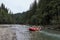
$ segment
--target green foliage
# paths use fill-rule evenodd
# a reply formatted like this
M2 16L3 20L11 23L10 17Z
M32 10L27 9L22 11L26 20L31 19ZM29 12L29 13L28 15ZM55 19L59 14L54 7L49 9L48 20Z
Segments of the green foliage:
M14 19L9 15L8 10L8 9L4 7L6 6L2 3L0 9L0 24L2 24L13 23L12 19Z
M35 0L33 4L32 2L32 5L31 5L29 10L25 12L21 13L14 14L10 14L8 13L8 9L4 7L6 6L2 3L0 9L0 23L14 23L25 24L38 25L48 25L52 24L50 25L56 24L60 24L60 0L39 0L38 5L36 2L36 0Z
M29 10L25 13L25 17L23 18L27 19L25 21L27 24L40 25L40 24L45 25L55 24L59 24L60 23L59 19L60 21L60 13L59 15L60 11L60 0L39 0L39 3L37 5L36 0L35 1L30 8L30 10Z
M28 11L24 12L18 16L17 16L18 14L15 16L16 17L16 21L18 21L17 23L19 22L23 24L41 25L42 24L42 25L49 25L49 24L54 24L55 23L55 24L58 24L59 21L60 19L59 18L60 15L59 12L60 13L60 0L39 0L39 3L37 5L36 0L34 1L34 3L30 6L30 10L28 10ZM16 16L17 16L17 17Z

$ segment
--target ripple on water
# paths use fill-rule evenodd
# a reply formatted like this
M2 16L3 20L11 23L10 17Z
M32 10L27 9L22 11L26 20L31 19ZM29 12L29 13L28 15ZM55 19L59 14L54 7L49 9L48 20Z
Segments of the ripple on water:
M42 33L46 35L58 37L60 37L60 34L55 34L43 31L40 31L40 33Z
M45 31L33 32L28 31L28 29L29 27L25 25L15 25L15 27L14 25L12 29L16 32L17 40L60 40L60 35L58 34L53 33L55 34L51 33Z

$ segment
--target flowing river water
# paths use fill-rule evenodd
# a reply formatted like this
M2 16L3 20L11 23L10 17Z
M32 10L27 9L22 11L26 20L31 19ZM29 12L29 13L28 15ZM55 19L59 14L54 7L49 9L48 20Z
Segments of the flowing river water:
M48 31L44 30L33 32L32 32L27 29L31 26L21 25L10 25L12 26L11 29L13 31L16 33L16 40L60 40L60 35L59 31L54 31L50 30Z

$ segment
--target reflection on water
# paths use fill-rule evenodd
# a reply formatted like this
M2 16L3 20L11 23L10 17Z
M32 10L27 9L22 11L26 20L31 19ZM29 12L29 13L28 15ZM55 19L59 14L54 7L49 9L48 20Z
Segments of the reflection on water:
M28 30L29 26L23 25L11 25L14 27L11 27L12 30L16 32L16 34L17 40L60 40L60 35L58 34L54 34L47 32L44 31L40 31L32 32Z

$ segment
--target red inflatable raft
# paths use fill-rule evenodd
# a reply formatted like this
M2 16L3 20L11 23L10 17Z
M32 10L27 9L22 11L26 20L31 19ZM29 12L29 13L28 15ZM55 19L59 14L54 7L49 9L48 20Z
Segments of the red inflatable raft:
M30 27L29 30L30 31L38 31L42 29L40 28L34 27Z

